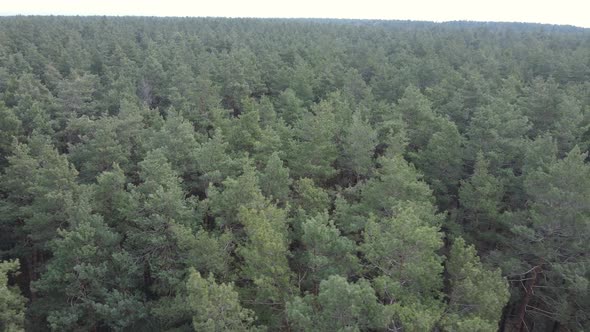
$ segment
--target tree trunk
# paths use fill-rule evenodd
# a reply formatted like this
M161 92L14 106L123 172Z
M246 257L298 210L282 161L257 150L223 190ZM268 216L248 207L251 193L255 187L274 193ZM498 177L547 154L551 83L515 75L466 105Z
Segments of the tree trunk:
M526 309L534 293L533 287L535 286L538 278L538 274L542 272L541 266L534 266L531 270L525 277L527 279L524 286L525 290L524 298L523 299L518 310L518 317L517 326L516 330L520 332L525 332L525 321Z

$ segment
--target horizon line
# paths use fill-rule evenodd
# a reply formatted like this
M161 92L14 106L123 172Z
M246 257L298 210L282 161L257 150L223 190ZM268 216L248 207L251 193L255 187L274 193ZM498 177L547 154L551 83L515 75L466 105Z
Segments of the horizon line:
M590 29L590 26L581 26L569 23L553 23L541 22L519 21L511 21L473 20L467 19L441 20L403 19L405 18L380 18L324 17L305 17L299 16L295 17L277 16L221 16L171 15L128 14L67 14L45 13L20 13L0 12L0 17L101 17L124 18L209 18L232 19L258 19L262 20L267 19L305 20L347 20L360 21L405 22L428 23L440 24L465 22L468 23L484 23L505 24L544 25L553 26L572 27L582 29Z

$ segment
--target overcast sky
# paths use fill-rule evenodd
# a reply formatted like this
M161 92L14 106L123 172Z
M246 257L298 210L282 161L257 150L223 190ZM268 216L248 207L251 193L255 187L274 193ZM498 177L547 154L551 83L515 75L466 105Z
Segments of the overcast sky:
M566 24L590 28L590 0L431 0L355 0L204 0L42 0L0 0L0 15L121 15L164 16L206 16L229 17L291 17L391 19L440 21L461 20L488 21L529 22L559 24Z

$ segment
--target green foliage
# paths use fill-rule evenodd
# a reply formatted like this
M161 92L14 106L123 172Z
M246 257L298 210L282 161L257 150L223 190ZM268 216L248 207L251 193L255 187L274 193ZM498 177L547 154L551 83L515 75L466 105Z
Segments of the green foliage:
M186 121L172 109L169 110L165 121L159 131L154 134L146 145L148 146L147 150L161 149L175 171L183 178L185 187L191 188L198 179L197 159L196 154L199 148L195 135L193 127L190 122Z
M64 117L73 117L82 115L93 116L98 116L96 101L93 95L96 93L96 87L98 83L98 78L94 75L86 73L81 76L74 74L72 77L66 80L61 80L57 87L58 97L58 101L62 109Z
M0 166L4 166L6 162L6 156L10 155L12 151L13 143L14 139L20 136L21 132L21 122L11 109L7 108L3 103L0 103Z
M436 253L443 245L440 232L437 227L430 224L430 220L421 220L419 214L415 212L419 207L408 203L394 208L394 216L380 220L373 218L366 223L364 234L364 242L360 249L368 263L368 267L386 279L380 281L387 285L383 292L390 299L404 298L404 296L418 296L426 298L436 294L442 286L440 275L443 271L442 258Z
M401 114L403 119L408 124L408 130L409 148L412 150L419 150L425 147L430 139L431 135L437 130L437 118L431 108L431 102L414 86L409 86L404 92L403 96L398 100L394 111Z
M509 295L507 282L501 275L500 270L491 271L484 268L479 259L473 246L467 246L462 238L456 238L450 250L450 258L446 263L446 269L449 274L451 291L449 295L449 309L443 321L445 328L451 331L494 331L498 329L497 323L502 315L502 310L508 301Z
M124 229L126 215L131 203L131 197L126 190L127 179L118 164L113 164L112 170L101 173L96 179L98 183L94 187L94 193L92 201L94 208L99 214L103 216L105 221L112 227L119 229Z
M253 331L258 330L252 326L254 319L253 311L242 308L239 301L238 294L234 289L233 284L217 284L211 275L206 279L202 277L199 272L191 269L186 287L188 294L188 305L193 313L192 322L195 331L212 331L216 332L225 331Z
M263 200L263 196L259 186L258 176L254 167L246 163L243 168L242 174L236 178L228 178L223 181L223 186L222 190L210 185L210 188L207 193L211 215L215 217L216 222L219 227L234 227L239 223L238 218L238 212L242 206L250 207Z
M323 189L315 185L314 181L308 178L303 178L294 182L294 196L292 200L294 205L310 214L315 214L320 213L329 208L330 198L327 192Z
M538 299L545 302L547 311L556 320L573 329L581 328L588 320L588 302L581 299L587 297L589 280L587 270L588 259L585 254L590 249L586 240L590 234L589 211L590 166L585 162L587 155L576 146L563 159L552 162L528 174L525 180L525 188L530 198L531 211L528 220L514 225L513 230L523 241L517 249L529 253L525 263L533 266L540 265L548 279L542 283L544 287L537 293Z
M501 96L493 99L491 103L477 109L474 113L467 132L469 138L468 147L472 156L481 151L486 159L491 163L491 169L498 173L509 166L521 167L523 154L524 141L532 127L528 118L522 114L522 110L515 105L509 96Z
M220 184L223 179L236 173L235 161L228 155L228 144L225 140L221 131L217 130L212 137L206 141L201 143L199 147L194 151L195 155L196 167L198 167L199 177L199 182L195 187L200 191L205 192L209 184L209 183Z
M342 236L340 232L329 217L326 211L322 214L319 214L303 223L302 228L303 233L301 238L301 242L303 246L302 260L303 274L315 289L322 280L326 279L330 276L337 275L348 277L357 271L359 267L356 255L356 244L348 238Z
M458 184L463 174L463 148L464 140L453 123L449 121L441 121L441 130L433 134L429 140L427 146L416 154L415 163L420 170L424 173L425 179L431 186L440 206L447 208L451 206L457 199L457 190Z
M266 166L260 177L260 185L262 193L269 199L276 200L283 203L287 202L290 191L290 187L292 180L289 176L289 169L284 166L282 161L279 157L278 153L274 152L269 158L266 164Z
M14 332L24 331L25 309L26 298L21 295L18 287L9 285L9 275L15 275L19 269L20 265L18 260L13 260L11 261L4 261L0 262L0 327L1 331Z
M47 269L33 286L43 295L51 295L52 305L55 309L49 311L47 319L52 330L67 330L90 329L103 324L113 329L122 329L131 326L144 317L147 313L135 283L141 272L127 251L119 249L120 237L106 226L100 216L90 214L88 206L81 205L75 213L69 230L59 230L59 237L52 242L51 247L54 257L47 264Z
M77 167L80 171L80 177L85 181L90 182L96 178L101 172L109 170L114 163L118 164L122 168L127 169L127 165L131 156L131 146L120 140L117 132L119 129L119 123L115 119L109 118L105 118L95 121L90 124L91 129L85 130L88 133L80 139L81 143L69 146L69 158Z
M260 208L250 208L242 207L238 215L241 222L244 226L248 241L237 250L244 260L242 271L242 277L252 281L257 288L256 297L262 301L271 301L279 304L289 290L291 274L287 259L289 255L288 248L287 228L285 211L271 205Z
M136 216L146 216L144 217L156 216L169 219L181 224L192 226L193 221L193 212L191 204L184 199L185 195L181 186L181 181L166 158L162 150L158 149L148 153L145 159L139 163L140 171L139 176L141 183L130 190L134 202L132 206L135 211L130 211L132 218Z
M503 186L501 182L489 172L489 164L484 158L482 153L478 153L472 176L467 180L462 181L459 193L460 201L462 205L463 217L466 223L465 228L471 236L484 243L489 242L493 243L498 240L493 237L497 237L502 228L500 221L500 210L502 206L502 199L504 192Z
M151 304L150 320L156 320L150 323L162 329L169 325L173 326L179 324L175 319L179 312L173 312L173 318L166 313L162 314L160 308L168 306L170 302L177 298L177 293L181 292L188 261L186 248L181 249L181 245L192 233L198 226L193 202L185 200L185 195L182 189L180 180L161 150L156 150L148 153L144 161L139 163L141 184L129 187L130 200L125 215L125 223L122 227L125 238L123 248L130 253L142 275L141 286L145 291L146 295L154 299ZM177 318L182 322L185 317L181 316Z
M292 89L288 88L279 94L276 106L280 116L284 119L287 124L295 124L299 120L306 116L306 111L303 106L303 102L298 98L295 92Z
M390 320L388 326L389 329L403 329L409 331L415 332L432 330L438 328L437 324L440 320L443 313L444 307L442 304L437 301L428 301L425 303L421 303L417 301L410 301L406 303L395 303L386 306L386 313Z
M240 221L244 228L248 240L242 246L238 247L237 252L244 261L239 276L248 283L244 290L249 303L256 311L260 321L272 329L279 328L282 317L276 313L283 307L286 300L293 292L292 282L293 276L288 263L288 259L290 255L287 233L286 212L272 205L265 204L265 206L252 208L241 207L238 216Z
M13 155L8 158L9 164L2 179L2 190L8 194L4 202L11 211L6 217L8 222L13 223L32 241L27 245L41 249L46 249L49 242L56 237L58 228L66 223L68 219L67 211L69 206L74 204L78 187L76 180L77 172L64 155L59 154L47 141L44 137L36 136L30 138L29 144L16 143Z
M372 214L387 217L395 215L394 208L400 204L407 202L412 202L421 207L415 210L422 219L434 225L440 222L440 216L435 215L435 207L433 203L432 191L426 183L421 181L422 175L416 170L414 166L406 161L400 156L395 156L392 158L381 157L378 161L380 167L376 171L376 175L364 183L360 184L359 188L360 192L360 203L352 206L353 210L360 211L365 218ZM364 228L364 221L360 220L351 225L345 220L341 222L343 230L347 230L355 231Z
M320 289L318 295L308 295L303 298L298 297L287 303L287 314L290 323L296 331L311 331L315 330L330 331L358 331L372 329L382 329L386 326L383 306L379 304L374 291L366 280L361 280L354 284L349 283L342 276L332 276L320 283Z
M349 128L345 131L345 135L342 142L343 148L343 161L342 159L343 168L348 170L357 175L369 175L373 167L373 158L375 146L377 145L377 134L368 123L364 122L360 117L360 114L355 113L352 118L352 122Z
M194 18L2 17L0 21L0 257L9 262L20 260L19 276L13 263L2 263L1 284L18 285L27 299L24 303L12 285L0 292L2 329L22 330L171 331L207 330L408 331L587 330L590 325L588 238L589 222L590 73L588 31L573 27L507 23L450 22L445 23L315 19L311 20ZM503 275L511 282L508 302Z
M297 178L307 177L321 182L330 179L338 172L332 167L338 155L338 151L334 140L336 132L334 109L327 101L314 106L313 112L298 120L294 125L295 139L290 142L288 165L291 170L294 177Z

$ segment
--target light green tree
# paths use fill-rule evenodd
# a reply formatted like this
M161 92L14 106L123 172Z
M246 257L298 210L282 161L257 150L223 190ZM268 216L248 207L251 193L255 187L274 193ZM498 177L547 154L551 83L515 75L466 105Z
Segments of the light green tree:
M193 315L192 320L194 331L218 332L227 331L254 331L259 330L252 325L255 318L254 314L251 310L243 308L240 303L238 293L234 289L234 284L217 284L211 274L207 279L203 278L200 273L193 269L190 269L186 287L188 295L188 304Z
M377 133L367 121L363 121L359 112L355 112L352 117L352 122L345 132L342 143L342 147L343 153L341 163L344 168L350 171L357 176L368 176L374 166L373 161L374 151L377 144Z
M334 140L336 132L335 117L330 103L326 102L322 102L314 107L313 112L308 114L299 120L294 125L295 138L290 143L287 162L293 176L296 178L308 177L316 181L321 182L325 181L334 176L338 172L333 166L338 154L338 150Z
M275 152L269 158L263 171L260 176L260 185L262 193L269 199L273 200L277 200L283 204L287 202L290 191L290 187L292 180L289 176L289 169L284 166L282 161L279 156L279 154Z
M418 297L428 299L438 294L442 286L442 280L441 275L443 271L442 258L437 252L443 246L442 235L437 226L430 224L430 220L422 220L416 211L419 207L409 202L393 208L394 216L380 219L372 218L366 224L364 234L364 242L361 246L361 250L368 264L367 267L380 275L375 279L387 288L376 287L382 294L386 294L387 300L393 302L398 299Z
M359 270L359 265L357 255L357 246L353 241L341 235L341 233L330 219L328 214L325 212L308 219L303 223L302 228L303 233L301 239L303 247L301 254L302 274L310 284L305 286L309 289L313 289L317 294L317 288L322 280L326 279L332 275L339 275L345 277L349 277Z
M500 270L489 270L483 266L478 257L474 246L467 246L462 238L455 239L450 251L450 257L446 263L446 270L449 275L451 289L448 306L441 324L446 331L497 331L502 312L510 296L507 281L501 275Z
M221 130L216 130L212 137L201 143L195 152L195 159L197 168L199 175L199 180L197 186L198 191L204 193L208 187L210 183L218 185L227 177L239 174L239 168L236 161L231 158L229 154L229 146L224 137Z
M364 278L356 283L348 283L344 277L338 276L331 276L320 283L320 289L317 295L307 295L303 298L297 297L287 303L286 311L290 325L295 331L360 331L385 329L387 322L383 306L379 303L375 292Z
M20 267L19 260L13 260L11 261L4 261L0 262L0 330L8 332L19 332L24 331L26 298L21 295L17 286L10 286L8 281L9 275L13 275L17 274Z
M243 167L242 174L236 178L230 177L224 180L221 188L211 185L207 192L209 212L215 219L217 226L223 228L235 228L239 223L238 213L242 206L250 207L254 204L263 201L263 196L259 186L258 173L255 169L247 160Z
M271 328L277 328L281 321L281 316L276 314L276 310L283 308L286 300L293 292L292 282L293 276L288 263L288 259L290 255L285 211L272 205L266 203L262 206L249 208L245 206L241 207L238 215L240 222L244 227L247 238L246 242L237 249L237 253L241 256L244 262L241 268L241 277L249 282L251 286L245 289L247 298L256 311L261 321Z

